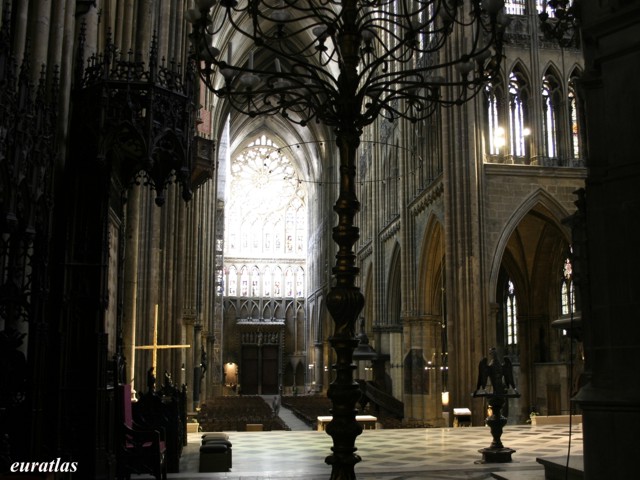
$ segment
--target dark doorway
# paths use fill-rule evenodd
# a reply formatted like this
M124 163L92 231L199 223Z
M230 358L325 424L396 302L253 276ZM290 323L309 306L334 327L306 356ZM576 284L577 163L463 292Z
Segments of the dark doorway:
M262 352L263 356L262 363L262 394L278 394L278 346L264 346Z
M265 394L263 395L277 394L279 390L278 374L279 370L279 345L243 345L242 350L241 381L241 392L248 395Z
M242 353L241 376L241 391L243 394L254 395L259 393L259 346L242 346Z
M547 415L561 415L561 392L560 385L556 384L547 385L547 408L548 412Z

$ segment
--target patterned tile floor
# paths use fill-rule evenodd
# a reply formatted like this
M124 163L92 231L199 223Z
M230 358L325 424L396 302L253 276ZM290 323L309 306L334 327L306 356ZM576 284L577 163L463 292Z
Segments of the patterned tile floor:
M516 450L509 464L482 464L479 449L490 446L491 436L488 427L377 430L365 430L355 441L362 460L355 468L357 478L364 480L453 480L458 479L477 480L493 478L491 472L522 472L514 478L544 478L542 466L536 462L536 457L550 457L582 454L582 430L580 424L573 426L570 434L568 425L552 425L544 426L506 425L502 438L503 445ZM189 444L185 447L181 460L181 473L169 474L170 479L196 480L202 478L232 480L326 480L330 478L330 467L324 463L324 458L331 453L332 438L324 432L306 431L229 432L233 448L233 469L224 473L198 473L198 462L200 434L189 434ZM136 479L149 478L141 476L131 476ZM535 472L540 472L542 476L536 477Z

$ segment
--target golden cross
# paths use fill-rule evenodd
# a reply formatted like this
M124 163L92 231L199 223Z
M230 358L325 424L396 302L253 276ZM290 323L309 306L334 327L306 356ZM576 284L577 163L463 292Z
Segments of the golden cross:
M158 306L156 303L155 308L154 322L153 339L153 345L134 346L135 349L146 350L152 350L152 365L154 373L157 375L156 369L157 363L157 351L160 349L187 348L190 348L190 345L157 345L158 325Z

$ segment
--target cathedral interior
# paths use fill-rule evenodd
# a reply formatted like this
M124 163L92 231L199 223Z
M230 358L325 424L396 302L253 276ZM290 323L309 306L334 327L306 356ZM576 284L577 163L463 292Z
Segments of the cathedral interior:
M15 461L77 461L80 478L119 478L120 388L135 398L175 384L189 413L213 398L257 395L328 396L333 403L333 479L353 478L356 403L362 391L379 408L409 423L450 428L453 408L469 408L475 426L484 423L488 405L476 396L479 363L492 352L510 367L519 396L509 399L508 424L523 425L534 415L582 415L584 439L584 479L631 478L640 420L640 298L638 285L640 217L640 160L635 140L639 137L640 1L636 0L255 0L4 0L0 14L0 461L3 474Z

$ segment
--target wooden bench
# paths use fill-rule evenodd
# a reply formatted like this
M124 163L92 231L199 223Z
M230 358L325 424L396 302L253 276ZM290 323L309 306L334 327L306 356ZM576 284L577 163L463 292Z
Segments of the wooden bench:
M362 425L364 429L376 429L377 417L369 415L356 415L356 421ZM317 416L317 431L325 431L326 425L334 418L331 416Z

